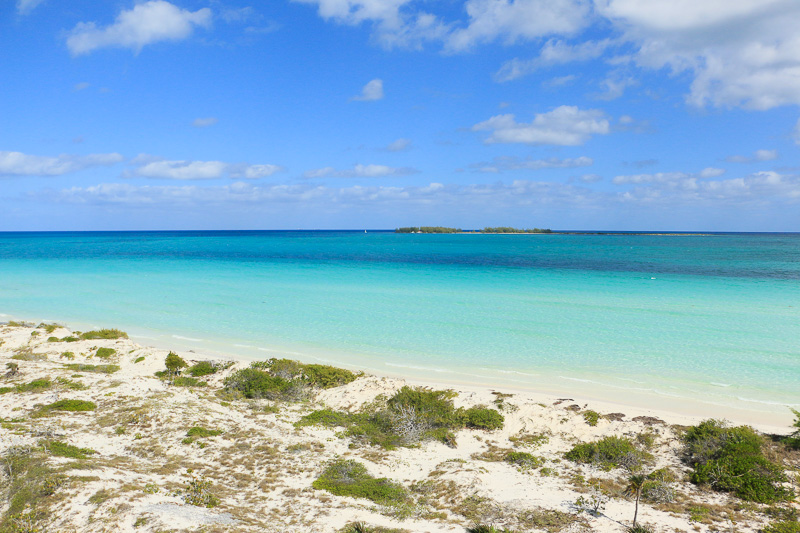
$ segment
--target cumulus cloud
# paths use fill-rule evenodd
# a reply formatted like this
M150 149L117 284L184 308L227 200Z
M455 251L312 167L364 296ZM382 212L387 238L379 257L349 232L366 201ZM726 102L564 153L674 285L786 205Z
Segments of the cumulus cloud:
M374 101L382 99L384 97L383 86L383 81L380 79L373 79L366 84L362 89L362 93L360 95L352 97L351 99L357 101Z
M736 155L727 157L726 161L737 163L748 163L770 161L778 158L778 154L777 150L768 150L762 149L760 150L756 150L753 156Z
M43 2L43 0L17 0L16 6L18 14L23 15L27 15L35 8Z
M255 165L230 163L219 161L168 160L143 154L131 161L137 167L123 174L124 178L139 177L159 179L184 180L202 180L224 178L222 177L253 179L267 177L282 170L281 166L266 164Z
M357 164L351 169L338 170L332 167L327 167L311 170L304 173L304 177L311 178L337 177L342 178L365 177L371 178L378 177L395 176L413 174L419 171L408 167L392 167L384 165L368 164L369 165Z
M469 19L467 27L455 30L447 38L445 45L446 50L455 51L466 50L481 42L489 42L500 39L509 44L524 40L531 40L550 35L570 35L576 33L587 25L591 6L589 0L467 0L465 8Z
M74 85L73 88L76 91L81 91L86 89L91 85L87 82L81 82Z
M674 72L690 71L695 76L687 100L695 106L711 105L720 107L741 106L753 109L767 109L782 105L800 103L800 35L796 30L800 14L800 3L790 0L709 0L701 2L690 0L651 0L647 2L628 0L596 0L596 11L612 21L623 34L623 38L637 47L633 57L639 66L658 69L668 67Z
M412 146L412 141L408 139L404 138L399 138L386 146L385 150L392 152L398 152L407 150Z
M207 127L212 126L218 123L218 119L215 117L207 117L205 118L197 118L192 122L192 126L196 128L203 128Z
M211 25L212 14L210 8L203 8L193 12L178 7L164 0L152 0L135 5L132 9L123 11L117 17L113 24L100 28L93 22L83 22L76 25L67 38L67 46L73 56L86 54L103 47L120 47L133 49L137 53L146 45L162 41L172 41L184 39L190 36L196 27L207 27Z
M32 155L10 151L0 151L0 176L56 176L74 172L93 167L102 166L109 166L123 161L123 156L117 153L99 154L92 154L84 156L78 156L67 154L62 154L56 157Z
M471 168L480 172L492 173L496 173L508 170L536 170L552 168L571 168L584 167L593 165L593 159L585 156L574 158L561 159L557 158L539 159L534 159L530 158L522 159L510 156L496 157L490 162L483 162L470 165Z
M610 132L609 120L603 111L594 109L590 110L581 110L574 106L561 106L551 111L541 114L537 114L531 123L518 123L513 114L497 115L472 127L472 131L492 131L485 143L521 143L535 145L546 144L568 146L582 145L594 135L604 135Z

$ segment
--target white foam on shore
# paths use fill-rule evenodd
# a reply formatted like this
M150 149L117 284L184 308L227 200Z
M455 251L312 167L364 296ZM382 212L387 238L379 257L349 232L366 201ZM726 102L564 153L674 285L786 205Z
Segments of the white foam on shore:
M205 340L203 339L194 338L177 335L172 334L171 337L180 340L185 340L193 342L205 342Z

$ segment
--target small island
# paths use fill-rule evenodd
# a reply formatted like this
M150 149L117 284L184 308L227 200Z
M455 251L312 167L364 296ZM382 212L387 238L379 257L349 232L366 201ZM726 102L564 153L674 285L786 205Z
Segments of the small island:
M535 234L552 233L552 229L542 229L538 228L526 229L510 227L486 227L481 230L464 230L455 228L436 226L424 226L420 227L401 227L396 229L394 233L472 233L495 234Z

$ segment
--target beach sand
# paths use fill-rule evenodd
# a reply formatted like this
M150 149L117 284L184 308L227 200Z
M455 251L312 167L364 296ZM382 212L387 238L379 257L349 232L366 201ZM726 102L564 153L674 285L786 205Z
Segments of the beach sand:
M763 506L743 502L730 495L702 490L685 480L690 469L683 461L679 426L699 423L700 418L620 405L587 402L579 397L456 387L456 407L494 406L506 417L502 430L463 429L456 433L456 448L431 439L416 446L387 450L343 436L342 428L294 427L302 416L322 407L351 412L414 383L402 379L366 375L346 385L314 392L309 400L294 403L236 399L221 394L224 378L249 363L230 359L231 367L202 379L209 383L201 387L178 387L153 375L163 369L167 350L141 346L126 338L47 342L49 337L65 338L72 333L62 326L50 332L29 326L0 326L0 371L10 362L19 365L19 373L0 378L0 386L9 389L0 396L0 453L5 461L2 487L6 494L20 481L8 472L15 456L31 457L41 467L24 480L37 495L32 514L24 515L46 531L72 532L227 531L334 532L353 522L417 532L460 532L476 524L491 524L517 531L624 532L634 516L634 501L621 496L628 474L625 470L576 464L563 457L575 444L614 435L640 442L655 459L646 469L668 468L678 479L669 486L676 494L673 503L640 502L638 519L658 531L759 531L768 521ZM412 496L403 506L379 506L366 499L337 496L311 486L328 463L339 457L361 462L373 476L388 478L406 487ZM45 413L40 408L66 398L96 403L94 411ZM220 502L213 508L189 504L192 479L210 483L206 490ZM511 450L527 452L543 459L536 468L521 468L502 459ZM53 440L89 450L80 457L62 457L50 450ZM605 503L596 515L576 502L596 495ZM187 438L188 429L196 426L222 431L216 436ZM120 369L110 374L66 365L117 365ZM42 378L51 380L52 385L29 391L16 388ZM191 364L211 357L183 350L178 354ZM797 453L785 456L795 476L800 465ZM593 427L586 420L589 409L603 414ZM96 356L99 347L116 351L106 359ZM9 502L6 498L0 509L8 521Z

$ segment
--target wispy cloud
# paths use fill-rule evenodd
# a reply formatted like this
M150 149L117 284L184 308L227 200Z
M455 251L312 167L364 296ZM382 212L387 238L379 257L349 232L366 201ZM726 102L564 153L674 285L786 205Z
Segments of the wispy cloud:
M398 152L405 151L410 149L412 145L412 140L404 138L399 138L391 143L385 147L385 150L392 152Z
M218 119L215 117L208 117L204 118L197 118L192 122L192 126L196 128L204 128L212 126L218 123Z
M178 7L164 0L151 0L135 5L132 9L122 11L117 17L114 23L104 27L99 27L93 22L82 22L75 26L67 38L67 46L73 56L85 54L104 47L115 47L130 48L137 53L146 45L162 41L173 41L185 39L193 33L195 27L210 27L212 16L210 8L203 8L193 12Z
M777 150L763 150L758 150L751 156L736 155L727 157L725 161L737 163L748 163L770 161L778 158L778 154Z
M80 156L64 154L54 157L33 155L10 151L0 151L0 176L57 176L99 166L108 166L124 161L123 155L117 153L95 154Z
M317 178L332 177L345 178L364 177L371 178L391 176L407 175L416 173L419 171L408 167L392 167L384 165L370 164L365 165L361 164L357 164L351 169L338 170L332 167L327 167L311 170L304 173L304 177L309 178Z
M536 170L552 168L571 168L584 167L593 165L593 159L585 156L574 158L561 159L557 158L539 159L528 158L522 159L511 156L495 157L491 162L483 162L471 164L470 168L480 172L493 173L498 173L507 170Z
M132 170L124 172L123 177L129 178L138 177L158 179L183 180L205 180L229 177L239 179L256 179L270 176L284 169L278 165L266 164L251 165L244 163L228 163L220 161L212 161L168 160L143 154L131 161L136 167Z
M373 79L364 86L360 95L352 97L351 100L358 101L376 101L384 98L383 83L382 79Z
M23 15L27 15L35 8L45 0L17 0L16 6L18 14Z
M484 141L488 144L497 143L521 143L535 145L542 145L546 144L568 146L582 145L594 135L604 135L610 132L609 120L603 111L594 109L590 110L581 110L574 106L560 106L552 111L536 115L533 121L529 123L518 123L513 114L497 115L472 127L472 131L491 131L490 136Z

